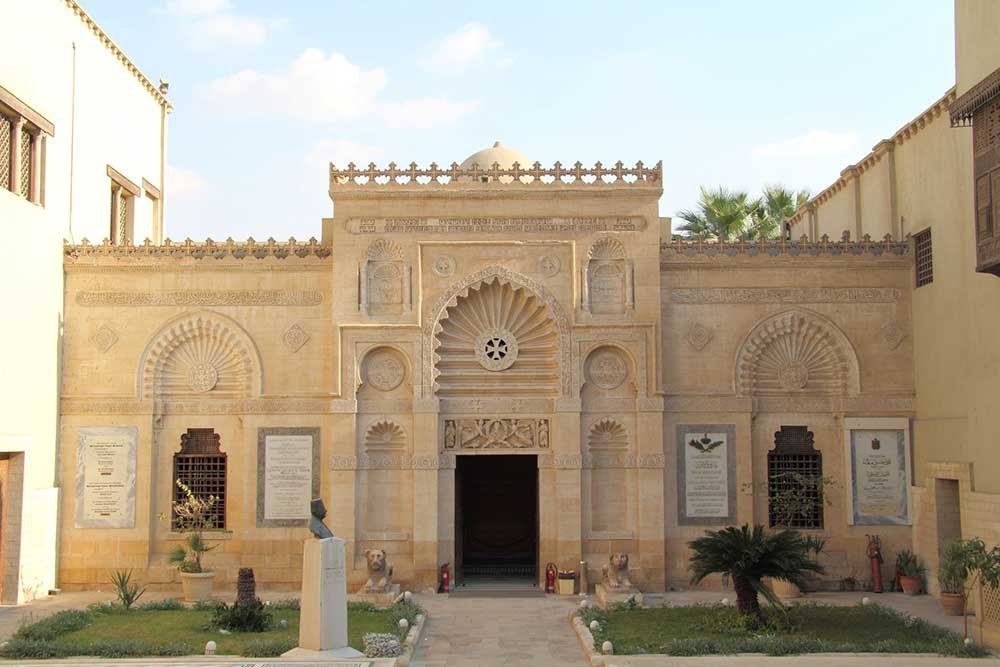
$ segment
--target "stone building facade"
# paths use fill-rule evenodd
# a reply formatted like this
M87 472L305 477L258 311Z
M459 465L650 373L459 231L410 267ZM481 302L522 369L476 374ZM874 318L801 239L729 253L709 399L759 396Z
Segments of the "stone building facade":
M542 166L499 144L447 168L330 168L330 194L335 206L319 241L67 246L60 476L65 486L61 509L59 579L64 588L84 588L105 578L109 562L136 569L151 584L173 585L176 575L164 558L180 537L160 515L168 513L177 475L225 495L209 563L231 582L239 567L254 567L258 583L298 587L306 498L323 497L333 532L348 541L349 580L359 586L364 577L364 549L385 548L399 580L409 587L435 586L441 564L450 563L460 578L501 573L541 580L547 562L571 570L585 559L593 582L611 552L630 553L633 578L645 591L687 585L687 541L713 526L742 522L774 523L767 481L791 470L830 477L825 500L795 524L827 539L828 585L865 572L866 533L879 532L887 556L911 545L909 420L913 415L912 257L909 244L890 240L707 243L672 239L668 220L658 217L661 166ZM871 476L871 454L893 471L885 481ZM101 467L122 471L103 485Z

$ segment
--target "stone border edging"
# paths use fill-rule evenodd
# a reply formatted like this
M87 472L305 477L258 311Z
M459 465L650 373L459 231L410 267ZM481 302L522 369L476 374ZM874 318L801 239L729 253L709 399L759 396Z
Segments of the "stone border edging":
M570 615L570 621L574 631L589 662L592 667L602 667L605 663L605 656L596 649L593 635L583 622L575 609Z
M417 614L415 625L410 628L403 642L404 648L404 653L396 658L394 663L394 667L408 667L419 643L421 637L426 623L426 613Z

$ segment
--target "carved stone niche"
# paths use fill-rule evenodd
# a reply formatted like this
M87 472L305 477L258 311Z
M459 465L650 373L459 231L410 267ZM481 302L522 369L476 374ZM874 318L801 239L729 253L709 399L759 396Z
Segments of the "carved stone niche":
M361 269L360 292L360 308L369 315L397 315L410 311L412 306L411 287L412 266L404 260L404 255L398 243L384 239L376 239L368 248L365 261Z
M583 308L595 314L620 314L634 307L634 282L632 265L627 259L624 246L618 239L611 237L602 237L591 246L583 278Z

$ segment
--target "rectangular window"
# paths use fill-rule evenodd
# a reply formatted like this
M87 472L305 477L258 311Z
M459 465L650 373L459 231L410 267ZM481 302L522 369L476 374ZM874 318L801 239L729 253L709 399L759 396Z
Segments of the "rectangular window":
M780 431L775 434L775 448L767 454L769 523L771 527L799 529L819 529L823 527L824 481L822 474L822 454L813 448L813 434L804 426L782 426Z
M920 287L929 284L933 282L932 239L930 228L914 235L915 251L915 265L916 287Z
M174 455L173 468L173 500L176 502L185 500L185 493L175 484L178 479L191 489L192 493L199 498L215 497L216 501L209 513L209 529L224 529L226 525L226 495L227 455L220 450L220 437L210 428L191 428L181 438L181 451ZM172 528L177 529L184 529L175 514L172 518Z
M34 203L40 204L44 201L43 188L44 183L43 170L43 144L46 136L53 136L54 130L52 124L0 85L0 187L20 196Z
M111 245L134 245L134 212L136 198L140 196L141 192L138 186L108 164L107 173L111 180L110 226L109 238Z

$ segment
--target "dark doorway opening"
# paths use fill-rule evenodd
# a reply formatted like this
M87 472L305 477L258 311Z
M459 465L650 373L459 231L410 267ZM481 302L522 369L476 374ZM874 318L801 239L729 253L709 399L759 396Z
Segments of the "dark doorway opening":
M461 585L471 580L517 580L536 585L538 570L538 480L537 457L533 455L458 456L456 464L456 582Z

